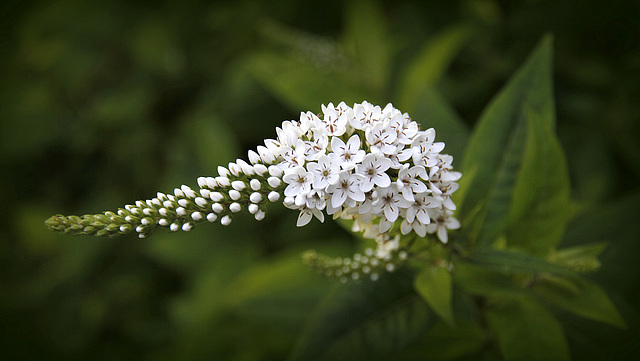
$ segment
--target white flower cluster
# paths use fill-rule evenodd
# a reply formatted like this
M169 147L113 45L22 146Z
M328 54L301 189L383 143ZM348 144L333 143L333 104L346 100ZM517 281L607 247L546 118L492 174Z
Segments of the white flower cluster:
M277 131L277 139L265 139L265 146L258 147L259 158L266 163L278 166L283 172L282 180L286 183L284 203L286 207L299 210L298 227L307 224L313 216L324 221L323 211L332 216L355 219L355 229L364 231L365 237L377 239L383 254L391 251L398 246L388 245L388 232L396 221L400 221L400 232L405 235L413 231L422 237L435 233L444 244L448 241L447 230L459 228L459 222L451 216L456 208L450 197L457 189L461 173L452 170L452 156L439 153L444 149L444 143L435 141L434 128L422 131L416 122L389 104L383 108L366 102L350 107L343 102L336 106L331 103L323 107L320 117L311 112L301 113L299 121L285 121Z
M175 189L173 194L158 193L156 198L140 201L114 212L79 217L56 215L46 221L51 229L67 233L106 236L135 232L144 238L159 228L188 231L197 223L208 221L229 225L237 212L247 211L258 220L264 219L267 203L282 200L285 206L300 211L297 226L307 225L314 216L324 222L324 214L354 220L354 231L362 231L365 238L376 239L378 245L376 257L383 259L400 247L398 233L407 234L414 232L418 235L435 234L445 244L448 240L447 230L459 228L460 224L452 215L456 207L450 196L458 189L457 181L462 175L452 169L453 157L441 153L445 143L435 141L435 129L420 130L418 124L389 104L383 108L366 102L349 107L343 102L337 105L322 106L322 115L302 112L299 121L285 121L277 130L277 139L268 139L254 151L248 151L248 162L239 159L225 167L219 166L217 177L199 177L197 191L185 186Z

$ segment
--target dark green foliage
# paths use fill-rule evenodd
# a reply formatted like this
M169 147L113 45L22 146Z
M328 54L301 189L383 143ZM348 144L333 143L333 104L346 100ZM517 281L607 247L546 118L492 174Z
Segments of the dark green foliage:
M637 353L639 261L640 107L638 5L633 1L570 3L551 1L522 2L324 1L147 2L58 0L6 3L0 12L0 161L3 169L0 220L0 345L6 359L178 360L386 359L413 360L574 359L579 360L634 359ZM215 173L215 167L245 156L246 151L274 135L275 126L308 110L319 112L321 102L392 102L425 128L434 127L463 176L457 196L462 229L451 235L449 246L424 262L415 262L377 281L340 285L320 277L301 263L300 252L311 248L336 257L354 253L354 238L332 221L295 229L296 213L272 206L262 224L239 216L230 227L212 225L177 234L159 231L149 239L72 237L49 232L42 222L53 214L83 214L112 209Z

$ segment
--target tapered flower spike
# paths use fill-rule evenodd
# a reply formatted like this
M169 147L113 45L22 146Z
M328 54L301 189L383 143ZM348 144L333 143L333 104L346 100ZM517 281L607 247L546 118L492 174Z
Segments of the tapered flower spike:
M449 242L448 231L461 225L453 216L456 206L450 197L457 189L461 173L454 171L452 166L453 156L439 153L444 149L444 143L435 141L436 133L433 128L422 131L416 122L389 104L383 108L366 102L349 107L346 103L322 105L322 115L302 112L298 121L286 121L276 129L277 139L266 139L263 146L248 152L248 162L240 159L218 168L218 177L198 177L196 190L184 185L168 194L160 193L154 198L128 205L115 211L81 217L56 215L45 221L51 230L77 235L113 236L135 232L143 239L159 228L167 228L172 231L190 231L197 223L214 222L229 225L237 213L248 212L260 221L265 217L268 203L282 202L285 207L299 211L297 226L305 226L314 217L323 222L326 215L353 220L355 230L377 242L376 257L367 259L389 260L395 266L404 254L397 237L412 233L420 237L433 234L443 243ZM357 272L339 272L328 258L311 254L305 258L312 266L323 268L333 276L357 278L368 274L372 278L378 268L368 265Z

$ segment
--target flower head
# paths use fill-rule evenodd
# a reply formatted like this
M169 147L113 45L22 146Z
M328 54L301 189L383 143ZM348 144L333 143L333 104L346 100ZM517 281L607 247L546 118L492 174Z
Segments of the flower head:
M358 275L368 274L376 279L380 260L401 260L399 235L413 232L422 238L433 233L443 244L449 241L448 230L460 228L460 223L452 216L456 207L451 196L457 189L461 174L453 169L451 155L441 154L445 143L435 141L436 132L433 128L422 131L410 117L389 104L383 108L366 102L351 107L342 102L336 106L331 103L322 107L322 114L302 112L298 120L285 121L276 130L276 139L267 139L254 151L249 151L248 162L239 159L225 167L218 167L218 177L202 177L198 179L198 190L183 186L174 190L173 194L158 193L156 198L137 202L115 212L79 217L55 216L46 221L50 228L68 233L106 235L136 232L141 237L146 237L158 228L188 231L196 224L207 221L229 225L236 213L246 211L259 220L264 219L268 202L281 202L288 208L299 211L297 226L303 226L315 218L323 221L326 214L353 220L355 229L378 244L374 257L370 255L356 261L366 265ZM384 269L394 268L396 263L386 262ZM353 278L356 273L348 272Z

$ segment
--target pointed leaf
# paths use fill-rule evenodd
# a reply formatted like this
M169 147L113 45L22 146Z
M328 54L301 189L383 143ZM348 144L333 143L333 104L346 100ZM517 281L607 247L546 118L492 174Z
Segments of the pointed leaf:
M542 361L551 360L569 360L569 350L564 332L558 320L542 306L530 298L521 297L509 300L486 313L488 323L492 331L496 336L501 352L505 360L538 360Z
M527 253L521 252L503 250L485 249L479 249L468 255L467 260L479 266L508 274L518 274L525 273L533 275L537 275L543 273L547 273L558 276L561 276L571 280L577 280L581 279L579 275L572 271L560 266L550 263L545 260Z
M417 275L414 282L414 286L416 290L429 305L434 312L446 322L450 325L454 325L452 306L452 280L451 273L446 269L442 267L432 266L427 266Z
M426 303L413 291L412 276L399 273L386 274L376 281L365 281L338 285L328 294L310 319L291 356L290 360L366 360L374 356L379 357L401 349L409 344L430 327L434 319Z
M554 108L551 81L551 40L548 36L540 44L527 61L488 106L482 115L469 141L461 167L463 174L478 166L471 186L474 190L465 201L461 213L466 214L484 202L485 210L479 214L476 228L478 233L474 236L481 238L481 243L487 244L505 230L507 214L516 175L520 167L520 160L526 138L525 111L529 109L539 115L549 127L553 129L554 119ZM486 220L490 220L489 224L484 224Z
M582 317L588 318L593 320L607 323L620 328L625 328L626 324L605 292L595 283L582 279L577 293L571 292L561 289L552 283L544 282L539 283L534 286L534 291L544 299L561 308Z
M427 129L432 128L436 129L436 140L445 142L446 146L443 152L454 156L454 167L461 158L469 137L470 132L467 126L458 115L451 106L434 87L426 86L416 90L416 96L418 100L415 105L406 107L401 103L400 109L405 109L411 116L416 121L420 124L422 129ZM464 177L468 176L465 172Z
M598 257L605 249L608 244L601 242L599 243L595 243L572 247L564 248L553 253L550 257L550 261L552 262L574 270L578 272L586 272L596 270L600 265Z
M570 184L567 166L564 154L558 140L552 131L539 114L531 110L527 110L524 115L526 119L527 137L525 148L522 154L521 165L513 191L508 218L509 227L507 237L508 245L526 249L534 254L545 256L560 242L572 213L573 208L570 200Z
M488 296L508 295L515 296L525 294L526 289L516 285L511 275L506 275L498 271L489 269L481 266L466 262L457 262L453 273L455 284L463 290L473 295Z

